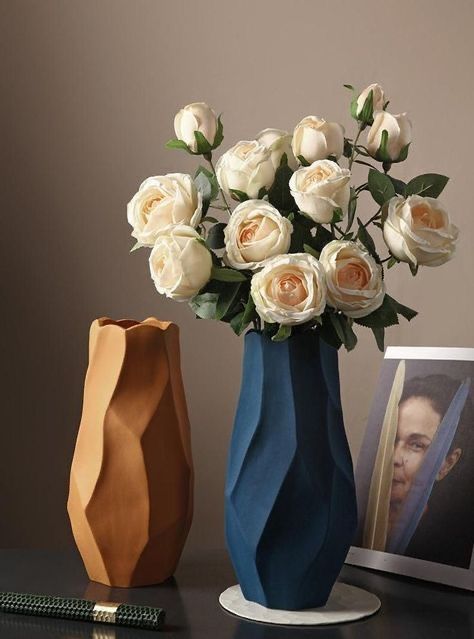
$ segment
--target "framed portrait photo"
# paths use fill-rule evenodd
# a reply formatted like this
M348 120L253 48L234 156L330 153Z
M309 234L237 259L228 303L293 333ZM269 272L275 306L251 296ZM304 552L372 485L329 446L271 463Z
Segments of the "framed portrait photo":
M354 544L349 551L346 562L352 564L474 590L474 348L388 347L385 355L356 469L359 522Z

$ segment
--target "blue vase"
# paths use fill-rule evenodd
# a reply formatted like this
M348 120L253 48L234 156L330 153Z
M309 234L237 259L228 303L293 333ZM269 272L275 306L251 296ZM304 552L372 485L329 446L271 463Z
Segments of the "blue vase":
M319 607L325 604L341 569L356 529L357 513L352 461L344 429L340 397L337 351L321 340L313 330L298 334L283 342L276 342L253 330L245 335L242 382L229 455L225 497L226 541L244 598L270 608L292 610Z

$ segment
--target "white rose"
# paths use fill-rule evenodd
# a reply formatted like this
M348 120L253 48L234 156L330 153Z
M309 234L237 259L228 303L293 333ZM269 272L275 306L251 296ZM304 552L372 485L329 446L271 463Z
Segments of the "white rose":
M238 205L234 210L224 231L226 248L224 257L224 261L230 266L238 270L245 269L253 270L259 267L261 262L272 256L286 253L289 249L293 227L289 220L282 216L277 209L267 202L262 200L248 200Z
M197 152L197 144L194 133L195 131L199 131L212 146L217 130L217 117L214 111L205 102L198 102L187 105L176 114L174 121L174 127L177 138L184 141L192 151Z
M271 154L271 158L275 171L280 165L281 159L283 154L286 153L288 162L288 166L294 170L298 167L298 163L293 153L291 145L292 141L292 136L287 131L276 129L268 128L263 130L256 136L256 140L270 150Z
M192 178L186 174L176 173L162 176L149 177L142 183L139 189L127 206L127 218L129 223L133 228L132 236L136 238L139 243L145 246L153 246L159 231L172 224L187 224L195 227L199 224L202 214L202 196L197 190Z
M294 325L303 323L323 313L326 305L326 287L323 269L317 259L307 253L298 253L277 256L268 260L262 270L253 275L251 282L251 294L260 317L267 322L288 325Z
M382 305L385 293L385 286L382 276L382 269L367 251L354 242L348 241L334 240L326 245L322 250L319 258L326 275L328 305L341 311L347 316L353 318L363 317L374 311Z
M186 301L193 297L209 280L211 275L212 261L211 254L201 241L198 232L189 226L184 225L170 226L159 233L149 259L151 276L159 293L163 294L177 301Z
M389 201L388 213L383 229L384 239L392 255L402 262L410 262L414 265L437 266L446 262L452 258L458 236L458 228L450 222L450 217L437 199L412 195L405 199L399 195L394 197Z
M402 151L412 140L412 126L410 121L405 113L394 115L384 111L374 112L374 120L367 137L367 148L370 155L375 158L384 160L385 158L379 156L378 152L382 141L382 134L384 130L388 132L387 153L391 161L398 161Z
M295 127L293 135L292 146L295 157L302 156L308 163L312 163L317 160L325 159L332 155L338 158L342 155L344 147L344 129L340 124L332 122L328 122L316 116L307 116Z
M349 182L351 174L349 170L339 167L335 162L327 160L320 160L307 167L301 168L292 175L289 184L292 195L301 211L305 213L316 222L323 223L328 223L332 220L334 209L339 208L346 214L350 197L350 189Z
M377 82L370 85L360 93L357 99L357 106L356 115L360 116L366 100L369 96L369 95L372 90L373 98L373 112L382 111L385 103L386 102L384 92L381 86Z
M262 187L268 188L272 185L275 175L275 170L272 162L270 150L254 139L253 141L241 141L221 156L216 165L216 174L220 186L225 193L230 194L231 190L237 190L246 193L249 198L256 198Z

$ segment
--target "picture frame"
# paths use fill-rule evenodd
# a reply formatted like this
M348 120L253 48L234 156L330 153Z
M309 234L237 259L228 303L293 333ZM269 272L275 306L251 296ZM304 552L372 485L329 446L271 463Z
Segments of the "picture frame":
M458 587L474 591L474 348L387 347L355 473L359 514L359 522L354 544L349 550L346 563Z

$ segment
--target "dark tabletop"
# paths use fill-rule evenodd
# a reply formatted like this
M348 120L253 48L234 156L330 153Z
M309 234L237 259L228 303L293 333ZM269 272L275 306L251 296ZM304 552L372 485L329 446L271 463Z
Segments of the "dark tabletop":
M323 626L316 628L300 628L257 624L238 619L222 610L218 602L219 593L236 581L225 552L208 553L199 558L183 559L174 578L159 586L133 589L110 588L88 581L80 559L74 551L68 552L29 550L0 550L0 590L77 597L96 600L106 600L164 607L167 613L167 624L160 636L167 637L205 639L294 639L297 635L302 638L337 639L474 639L474 594L465 591L349 566L343 568L341 580L364 588L376 594L382 601L382 609L369 619L335 626ZM154 632L99 625L0 613L0 639L31 639L44 638L136 639L156 636Z

